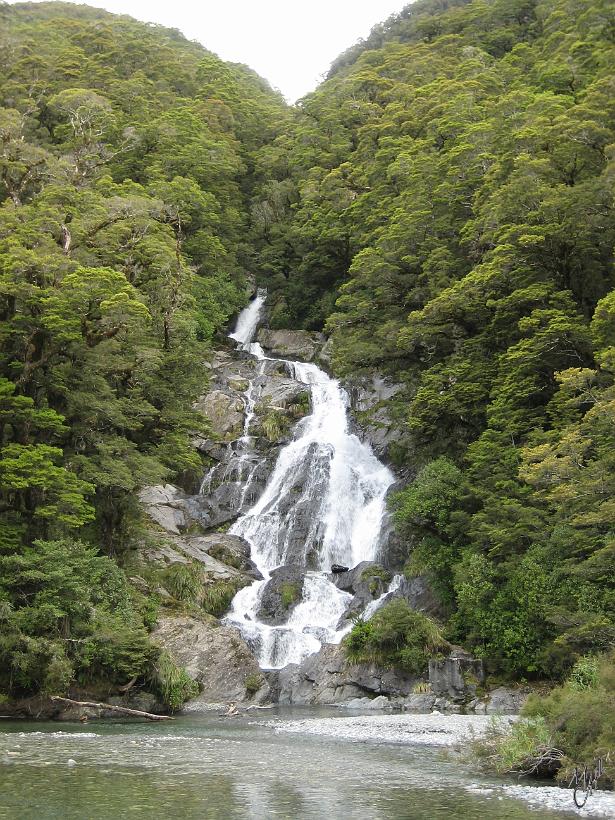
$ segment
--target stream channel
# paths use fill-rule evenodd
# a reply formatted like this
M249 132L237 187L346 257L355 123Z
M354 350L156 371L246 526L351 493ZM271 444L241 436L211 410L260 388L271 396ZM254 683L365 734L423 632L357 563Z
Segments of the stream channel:
M305 724L344 723L358 719L344 717L339 710L274 710L234 719L221 718L214 713L186 714L167 724L107 722L92 725L12 722L0 729L0 818L14 820L116 820L120 818L214 818L218 820L259 820L263 818L349 820L542 820L580 816L572 807L572 792L552 787L530 787L481 775L439 745L390 743L384 730L379 738L362 742L304 731ZM615 802L604 803L592 798L584 817L614 817ZM370 715L366 722L384 720Z

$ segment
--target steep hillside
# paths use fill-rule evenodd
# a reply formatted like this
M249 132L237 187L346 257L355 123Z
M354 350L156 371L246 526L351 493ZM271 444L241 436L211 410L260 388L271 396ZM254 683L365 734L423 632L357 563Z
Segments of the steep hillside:
M0 692L13 695L64 691L70 682L150 680L169 704L181 702L185 680L160 659L146 632L156 620L156 600L131 587L117 564L139 534L138 489L148 483L195 480L203 473L202 459L190 445L190 434L203 429L205 420L190 408L208 380L204 363L214 335L246 300L248 198L255 182L254 151L272 138L286 110L283 100L249 69L225 63L178 33L85 7L59 3L0 5L0 446Z
M615 638L613 429L615 316L613 145L615 141L615 12L611 3L568 0L475 0L471 2L418 2L384 24L336 62L327 81L300 103L292 132L279 137L260 154L268 180L257 192L252 208L262 244L262 278L274 295L273 324L325 328L331 333L334 369L350 380L376 371L402 386L381 404L399 428L388 457L415 481L394 500L410 575L426 572L449 612L448 637L487 658L493 670L510 676L563 675L579 656L611 647Z

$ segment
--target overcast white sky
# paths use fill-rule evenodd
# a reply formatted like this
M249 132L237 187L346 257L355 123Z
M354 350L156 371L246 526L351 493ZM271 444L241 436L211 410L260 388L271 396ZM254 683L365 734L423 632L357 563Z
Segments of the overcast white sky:
M181 30L188 39L197 40L226 60L246 63L282 91L290 102L314 89L336 56L359 39L367 36L372 26L403 8L410 0L274 0L92 0L88 5L105 8L110 12L128 14L142 21L153 22Z

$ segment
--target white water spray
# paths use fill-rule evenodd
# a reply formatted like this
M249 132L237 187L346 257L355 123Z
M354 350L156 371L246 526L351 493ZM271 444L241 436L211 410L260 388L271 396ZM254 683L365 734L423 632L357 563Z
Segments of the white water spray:
M293 441L281 450L267 486L254 506L237 520L230 532L246 539L251 544L251 557L266 580L254 583L237 594L226 620L238 627L254 649L263 668L280 668L290 663L297 663L318 650L323 642L337 643L350 628L338 629L338 625L351 597L329 581L326 574L334 563L349 566L376 559L385 507L385 496L394 479L391 473L355 435L349 433L347 416L348 398L341 385L312 363L286 362L294 377L310 387L312 412L297 425ZM290 564L306 569L301 600L284 625L272 626L260 622L257 617L261 594L274 568ZM259 291L259 295L241 314L231 337L260 360L266 360L262 348L252 342L267 294Z
M261 315L263 306L266 300L267 292L263 289L259 289L256 297L240 314L238 318L235 330L231 333L229 337L237 342L241 349L248 350L256 332Z

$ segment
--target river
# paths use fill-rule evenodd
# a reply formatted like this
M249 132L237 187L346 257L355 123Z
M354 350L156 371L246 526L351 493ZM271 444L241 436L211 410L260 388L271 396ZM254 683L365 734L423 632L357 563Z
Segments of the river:
M0 734L0 818L18 820L114 820L118 818L212 818L228 820L259 820L263 818L349 820L501 820L542 820L580 816L571 809L551 809L528 803L528 794L514 795L515 781L484 777L439 746L387 742L387 732L379 732L380 739L360 742L304 731L305 725L321 726L336 720L341 727L358 719L343 717L338 710L272 710L234 719L219 718L215 713L187 714L165 724L114 722L75 724L9 722ZM571 792L548 788L561 806L572 806ZM542 789L525 788L540 802ZM583 816L614 816L587 813Z

